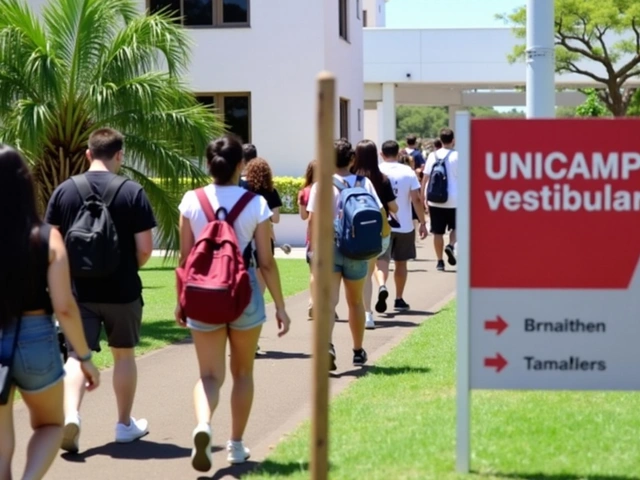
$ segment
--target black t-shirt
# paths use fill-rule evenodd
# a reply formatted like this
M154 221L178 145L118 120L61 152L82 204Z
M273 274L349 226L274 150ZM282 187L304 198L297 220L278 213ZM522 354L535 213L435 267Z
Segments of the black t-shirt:
M150 203L142 187L136 182L129 180L123 184L109 208L118 236L121 253L121 260L117 269L112 275L102 278L74 279L74 291L79 302L114 303L130 303L141 297L142 286L138 271L138 264L136 252L135 234L152 229L157 225ZM82 199L73 181L69 179L62 183L53 193L46 212L46 222L59 227L62 235L66 235L83 203ZM114 175L110 172L92 171L85 174L94 192L101 196Z
M275 188L271 191L265 190L253 190L249 185L247 181L241 178L240 182L240 186L246 189L263 197L267 202L269 209L271 210L282 207L282 202L278 192Z

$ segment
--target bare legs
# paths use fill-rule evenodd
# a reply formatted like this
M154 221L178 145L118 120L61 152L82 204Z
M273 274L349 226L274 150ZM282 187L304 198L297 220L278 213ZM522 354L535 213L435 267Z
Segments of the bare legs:
M43 478L54 460L60 445L64 420L63 409L63 382L58 383L44 391L37 393L21 392L23 399L29 410L33 433L28 445L27 460L22 480L39 480ZM15 447L15 439L13 427L13 390L8 404L0 407L0 479L11 480L11 460Z

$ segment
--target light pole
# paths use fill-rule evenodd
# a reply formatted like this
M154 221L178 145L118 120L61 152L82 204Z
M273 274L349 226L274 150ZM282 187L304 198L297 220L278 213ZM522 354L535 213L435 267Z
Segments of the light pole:
M527 62L526 85L526 118L555 118L555 66L554 43L554 0L527 0L526 13L526 58Z

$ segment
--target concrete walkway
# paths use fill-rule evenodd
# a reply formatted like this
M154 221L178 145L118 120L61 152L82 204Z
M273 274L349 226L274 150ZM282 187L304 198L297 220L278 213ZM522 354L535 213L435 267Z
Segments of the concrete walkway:
M222 390L220 404L213 418L213 467L207 476L195 472L190 466L191 432L195 425L192 401L192 390L197 378L197 365L193 346L187 342L168 347L138 358L139 380L134 416L148 418L150 425L150 434L140 441L132 444L119 445L114 443L116 412L112 387L112 373L110 369L103 372L102 385L97 391L86 395L81 414L83 422L79 455L59 455L46 478L50 480L174 479L237 478L265 457L281 438L310 416L312 322L307 321L308 292L287 298L287 308L292 320L292 330L282 339L277 339L273 305L266 307L270 319L264 327L260 347L267 353L256 361L256 394L252 413L245 437L245 443L252 451L251 461L244 466L228 467L223 449L230 432L230 374ZM404 297L414 311L380 317L377 330L366 332L365 343L370 365L396 345L422 321L435 312L453 297L456 276L451 272L437 272L430 237L418 245L418 260L409 263L410 277ZM334 395L367 370L351 366L351 341L347 323L343 320L335 327L334 340L338 357L338 371L332 376L331 390ZM14 472L21 471L25 461L26 446L30 433L28 413L21 403L15 409L17 447L14 459ZM339 317L346 318L346 306L343 301L338 308ZM394 298L393 281L389 281L390 298Z

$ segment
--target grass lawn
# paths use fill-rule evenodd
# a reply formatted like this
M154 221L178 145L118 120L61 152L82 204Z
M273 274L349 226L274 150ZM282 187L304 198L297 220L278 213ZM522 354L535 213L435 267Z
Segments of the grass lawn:
M140 343L136 350L138 356L184 339L189 335L188 329L178 327L173 317L175 306L175 263L165 263L162 258L152 258L140 273L144 287L143 296L145 304ZM308 267L305 260L287 259L278 261L284 295L289 296L308 289ZM105 368L112 365L112 360L104 334L101 340L102 351L94 356L95 364L100 368ZM271 298L267 291L265 295L265 302L272 302Z
M634 393L478 392L473 393L472 441L473 447L472 474L465 476L455 474L455 305L451 305L417 329L408 339L377 363L366 376L354 383L331 404L330 479L402 480L407 479L456 479L621 480L640 479L640 395ZM309 424L305 424L277 446L257 472L242 478L248 480L283 478L289 480L308 479Z

